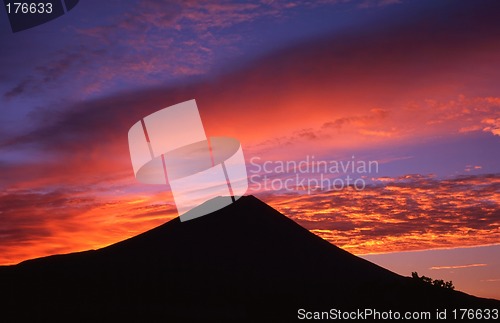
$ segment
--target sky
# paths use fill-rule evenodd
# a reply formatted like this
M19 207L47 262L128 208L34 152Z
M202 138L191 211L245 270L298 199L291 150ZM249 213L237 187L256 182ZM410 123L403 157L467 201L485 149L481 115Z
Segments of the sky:
M499 6L496 1L361 0L357 1L149 1L85 0L63 16L32 29L12 34L5 11L0 12L0 264L13 264L31 258L103 247L147 230L178 216L168 185L145 185L135 181L128 150L127 131L136 121L164 107L195 98L208 136L238 137L245 154L250 186L247 194L253 194L321 237L340 247L408 277L412 271L453 282L456 288L475 295L500 299L500 175L500 37Z

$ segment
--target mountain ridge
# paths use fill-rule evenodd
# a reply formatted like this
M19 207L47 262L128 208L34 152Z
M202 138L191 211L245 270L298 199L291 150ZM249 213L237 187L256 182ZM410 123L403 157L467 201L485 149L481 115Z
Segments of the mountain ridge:
M264 321L287 322L296 320L298 308L325 310L335 307L344 310L366 307L381 309L417 310L464 306L471 307L498 306L498 301L479 298L455 291L423 285L408 277L403 277L349 253L320 238L253 196L245 196L229 206L200 218L181 223L178 218L136 236L101 249L29 260L0 270L0 288L12 295L4 305L12 320L46 318L52 321L68 316L83 321L117 318L123 321L152 321L172 318L175 322L194 321ZM24 300L25 308L17 311L18 300Z

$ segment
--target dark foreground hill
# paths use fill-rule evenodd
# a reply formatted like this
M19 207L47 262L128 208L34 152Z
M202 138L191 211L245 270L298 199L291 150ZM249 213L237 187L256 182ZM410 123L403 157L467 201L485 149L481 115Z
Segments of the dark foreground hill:
M351 310L369 308L379 310L405 311L409 310L430 311L434 316L436 309L471 308L500 308L500 301L477 298L463 293L425 285L410 278L402 277L342 250L321 239L254 197L248 196L223 209L204 217L182 223L177 218L161 226L132 238L99 250L47 257L26 261L15 266L0 267L0 321L45 322L181 322L198 320L204 322L260 322L264 321L288 322L297 320L299 308L309 311Z

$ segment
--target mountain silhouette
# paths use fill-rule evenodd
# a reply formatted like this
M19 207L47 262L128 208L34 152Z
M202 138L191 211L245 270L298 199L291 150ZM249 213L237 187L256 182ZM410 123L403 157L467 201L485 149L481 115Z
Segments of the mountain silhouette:
M299 308L309 311L328 311L333 308L344 311L367 308L392 311L421 310L435 311L446 308L499 308L500 301L479 298L455 291L426 285L408 277L403 277L344 251L315 235L253 196L245 196L228 206L209 215L182 223L176 218L158 227L134 237L101 249L28 260L17 265L0 267L0 290L3 295L0 305L0 321L19 322L187 322L191 321L212 322L296 322Z

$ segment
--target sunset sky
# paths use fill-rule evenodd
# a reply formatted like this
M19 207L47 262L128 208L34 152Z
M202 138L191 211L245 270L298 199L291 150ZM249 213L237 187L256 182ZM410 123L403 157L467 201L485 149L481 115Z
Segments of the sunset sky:
M498 1L368 0L272 1L109 1L84 0L63 17L32 29L12 34L4 9L0 14L0 264L13 264L31 258L103 247L148 230L178 215L168 186L139 184L134 178L127 143L127 130L143 117L162 108L195 98L208 136L230 136L240 139L251 177L248 194L255 195L316 234L338 246L408 277L412 271L454 282L456 288L475 295L500 299L500 15ZM377 161L378 169L363 173L323 173L331 182L349 175L366 183L362 191L347 187L333 191L316 186L264 189L264 183L282 183L287 179L319 179L320 173L303 174L297 169L263 171L263 165L314 160L329 162Z

